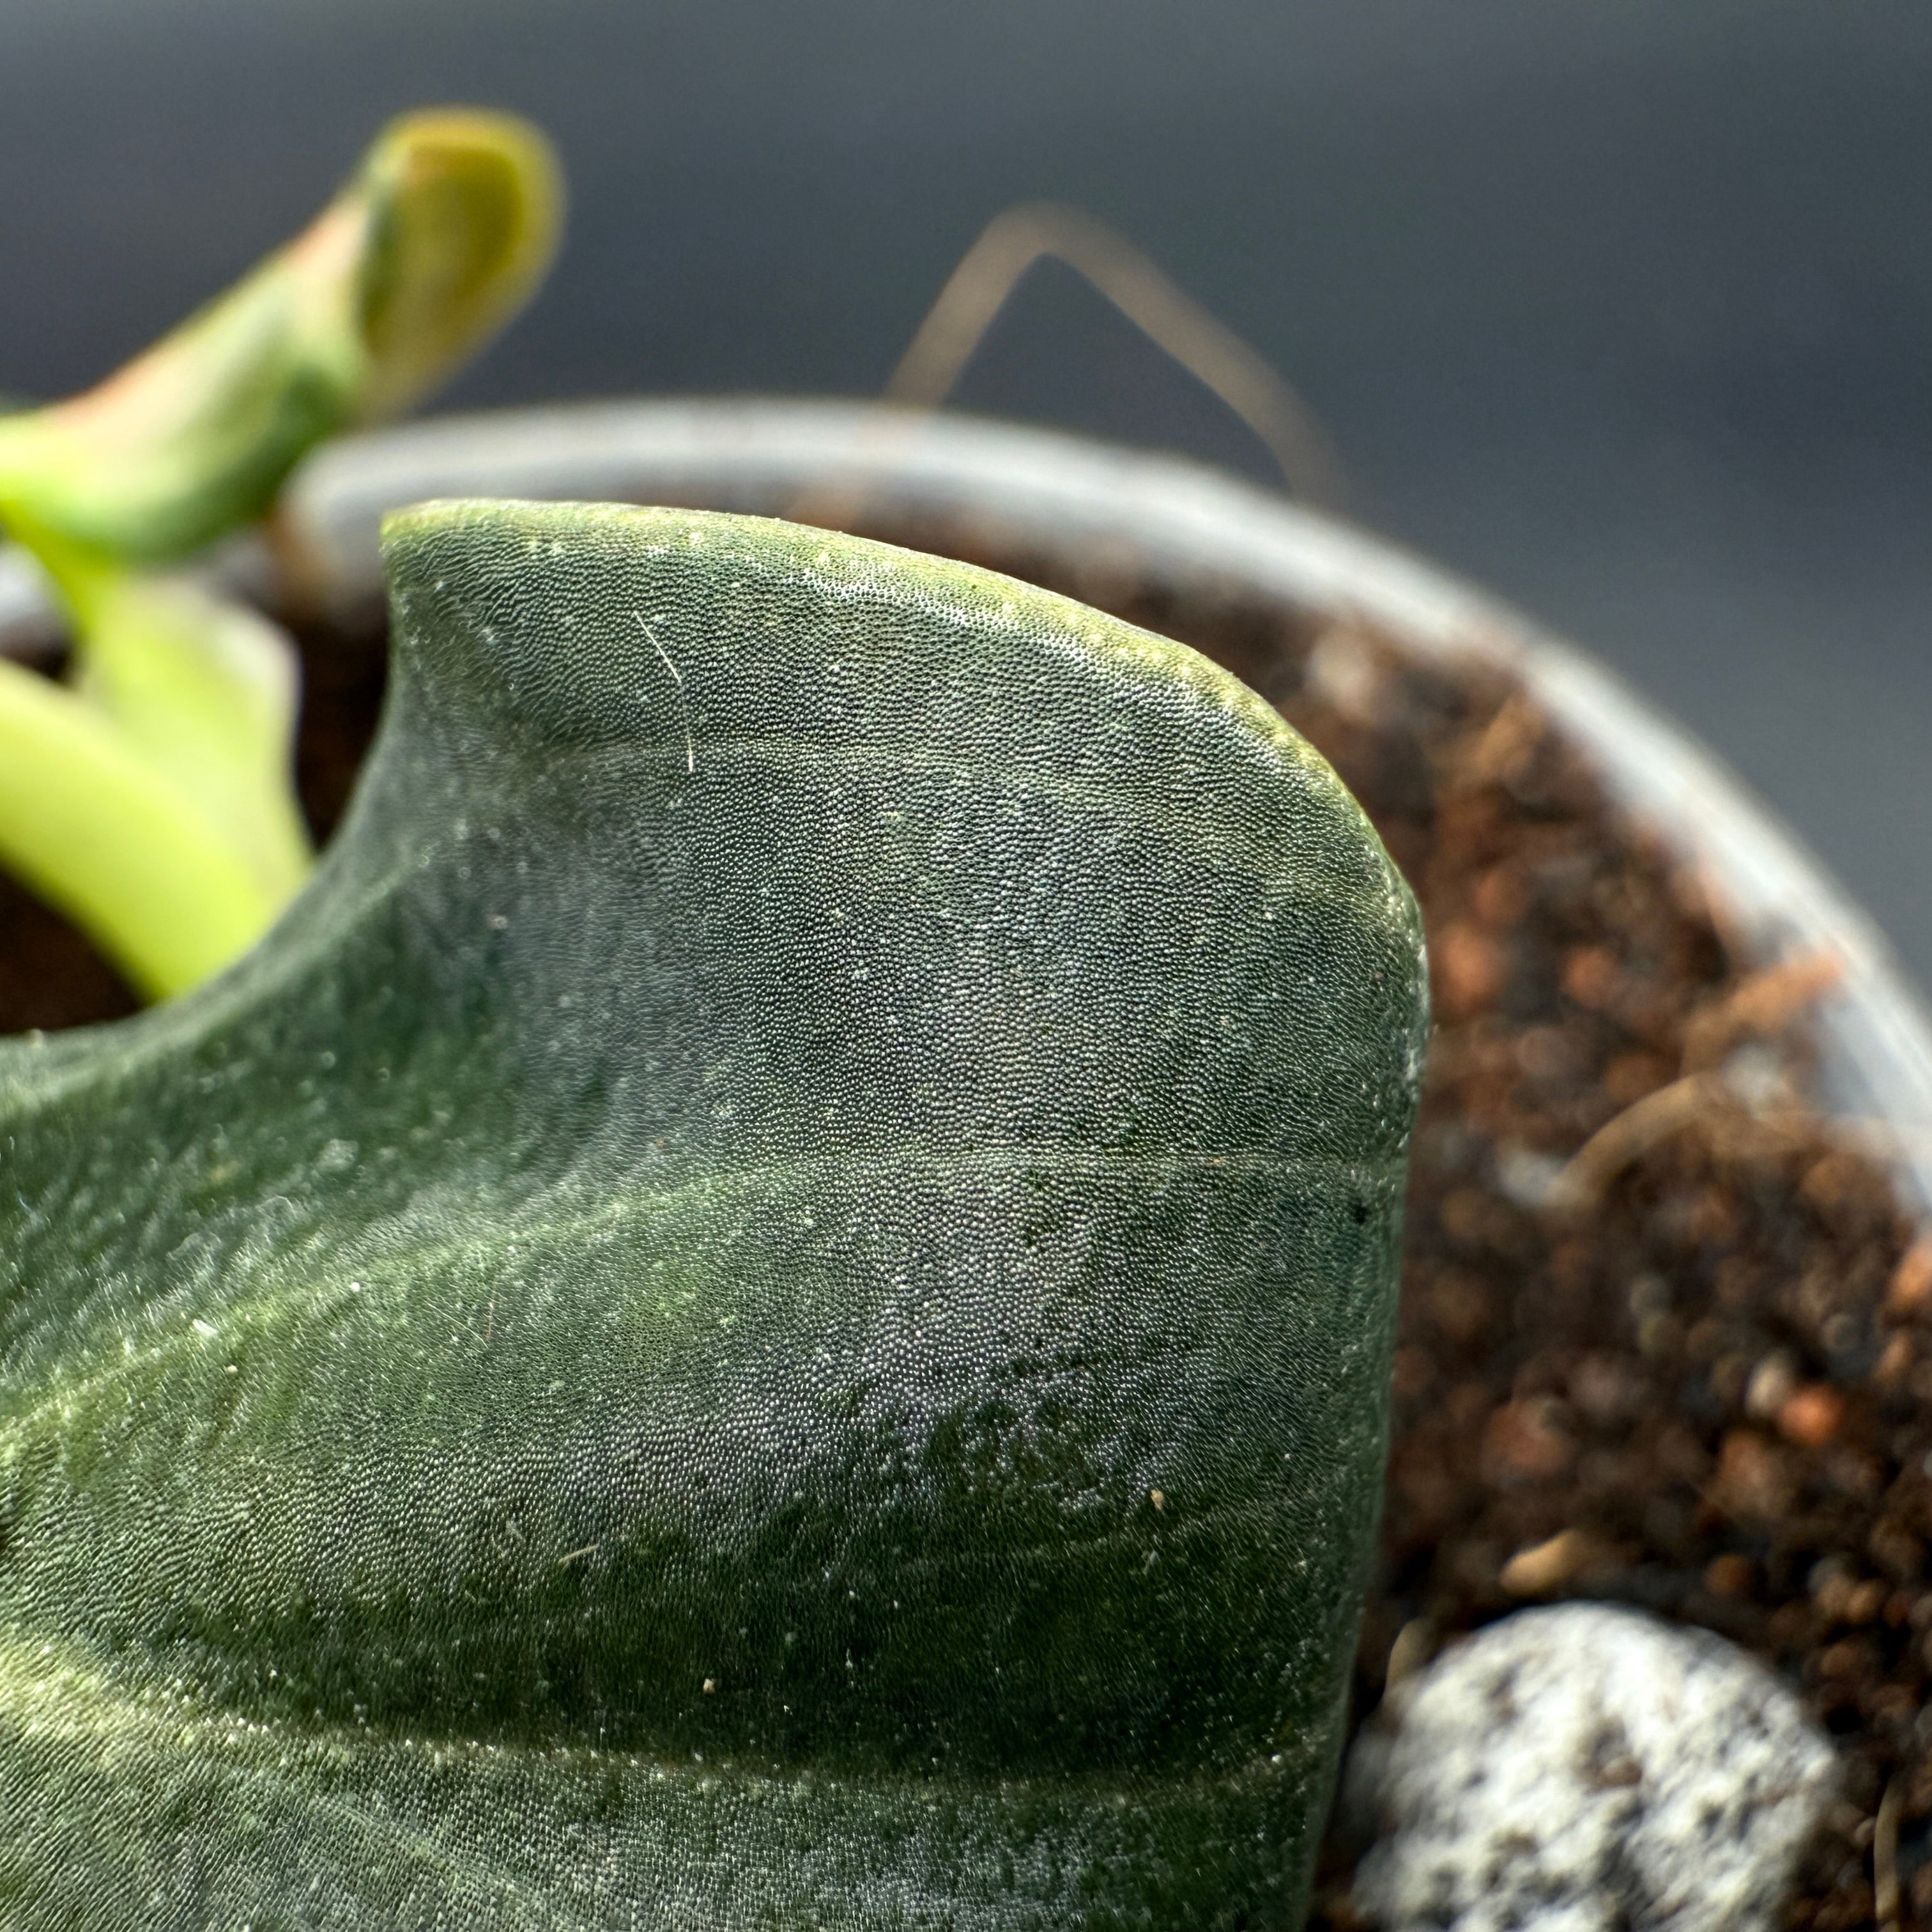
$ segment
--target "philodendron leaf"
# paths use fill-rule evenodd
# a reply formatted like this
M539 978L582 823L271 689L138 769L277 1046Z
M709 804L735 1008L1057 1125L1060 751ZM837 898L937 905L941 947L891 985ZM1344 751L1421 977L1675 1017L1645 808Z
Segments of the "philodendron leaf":
M515 117L449 110L402 116L372 146L356 176L309 228L230 290L90 393L44 409L0 417L0 527L35 554L71 620L74 692L0 675L0 861L80 923L142 993L163 998L195 984L252 944L306 876L310 855L288 766L297 668L292 644L257 615L154 572L267 509L292 466L326 435L411 402L506 321L540 280L556 240L562 196L555 160L540 133Z
M1333 774L1259 700L1184 649L989 574L792 526L679 512L456 503L407 513L389 531L398 656L382 736L341 841L262 946L196 994L118 1026L0 1048L0 1912L19 1928L1011 1928L1292 1924L1326 1793L1378 1487L1400 1197L1424 1034L1418 927L1409 894Z

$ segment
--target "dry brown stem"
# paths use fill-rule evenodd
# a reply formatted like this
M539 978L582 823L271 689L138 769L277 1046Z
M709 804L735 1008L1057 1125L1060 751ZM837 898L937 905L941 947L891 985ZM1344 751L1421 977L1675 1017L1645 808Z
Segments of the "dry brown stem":
M1143 253L1085 211L1057 203L1019 204L993 218L952 271L885 386L884 398L908 412L902 424L886 426L879 434L902 434L942 404L1024 275L1042 259L1056 259L1072 269L1235 414L1270 452L1292 494L1319 506L1339 508L1345 494L1341 469L1324 430L1300 396L1261 355L1183 290ZM844 528L857 519L869 492L863 484L849 479L808 489L788 511L794 520Z
M1900 1896L1898 1863L1898 1843L1900 1816L1903 1808L1904 1778L1895 1774L1886 1788L1876 1814L1873 1843L1874 1888L1874 1916L1880 1932L1895 1932L1900 1920Z

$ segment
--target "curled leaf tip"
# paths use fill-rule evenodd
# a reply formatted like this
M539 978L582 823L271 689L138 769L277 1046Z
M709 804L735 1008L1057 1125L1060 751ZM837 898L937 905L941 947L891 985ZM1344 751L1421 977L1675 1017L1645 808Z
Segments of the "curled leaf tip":
M358 180L370 212L361 289L360 325L368 360L358 413L364 420L387 414L416 398L502 327L528 301L549 268L561 230L564 198L561 172L552 146L532 124L506 114L454 108L411 113L392 123L371 148Z
M351 181L306 230L229 290L94 389L69 400L0 422L0 524L44 557L154 565L177 561L265 510L294 464L327 436L395 412L448 377L529 298L549 265L560 230L563 193L555 154L538 130L513 116L446 109L403 116L379 136Z

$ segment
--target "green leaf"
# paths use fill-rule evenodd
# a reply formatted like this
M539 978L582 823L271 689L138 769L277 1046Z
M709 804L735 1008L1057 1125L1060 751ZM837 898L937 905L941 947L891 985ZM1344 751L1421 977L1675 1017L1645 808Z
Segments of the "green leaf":
M381 740L343 837L267 941L222 979L132 1022L0 1050L0 1912L24 1928L1258 1926L1294 1922L1329 1781L1379 1484L1398 1217L1424 1024L1418 926L1408 891L1333 773L1258 698L1184 649L990 574L795 526L684 512L458 503L411 512L390 529L398 660Z
M561 232L563 194L560 171L550 146L537 128L512 116L447 110L404 116L371 148L358 184L370 213L359 292L359 328L368 358L356 404L358 421L380 418L414 404L496 333L529 299L548 269Z
M555 157L540 132L515 116L443 110L402 116L374 142L353 179L304 232L151 349L86 395L0 420L0 522L65 579L88 557L150 566L178 561L266 509L291 467L321 440L412 403L489 338L530 297L548 266L560 226L562 194Z

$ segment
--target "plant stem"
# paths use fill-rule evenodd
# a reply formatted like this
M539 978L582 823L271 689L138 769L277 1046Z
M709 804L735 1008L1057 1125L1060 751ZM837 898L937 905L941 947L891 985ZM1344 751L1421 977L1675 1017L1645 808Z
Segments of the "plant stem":
M152 767L111 722L71 692L22 668L0 659L0 862L88 932L145 997L163 998L197 983L244 951L268 925L283 903L191 800Z

